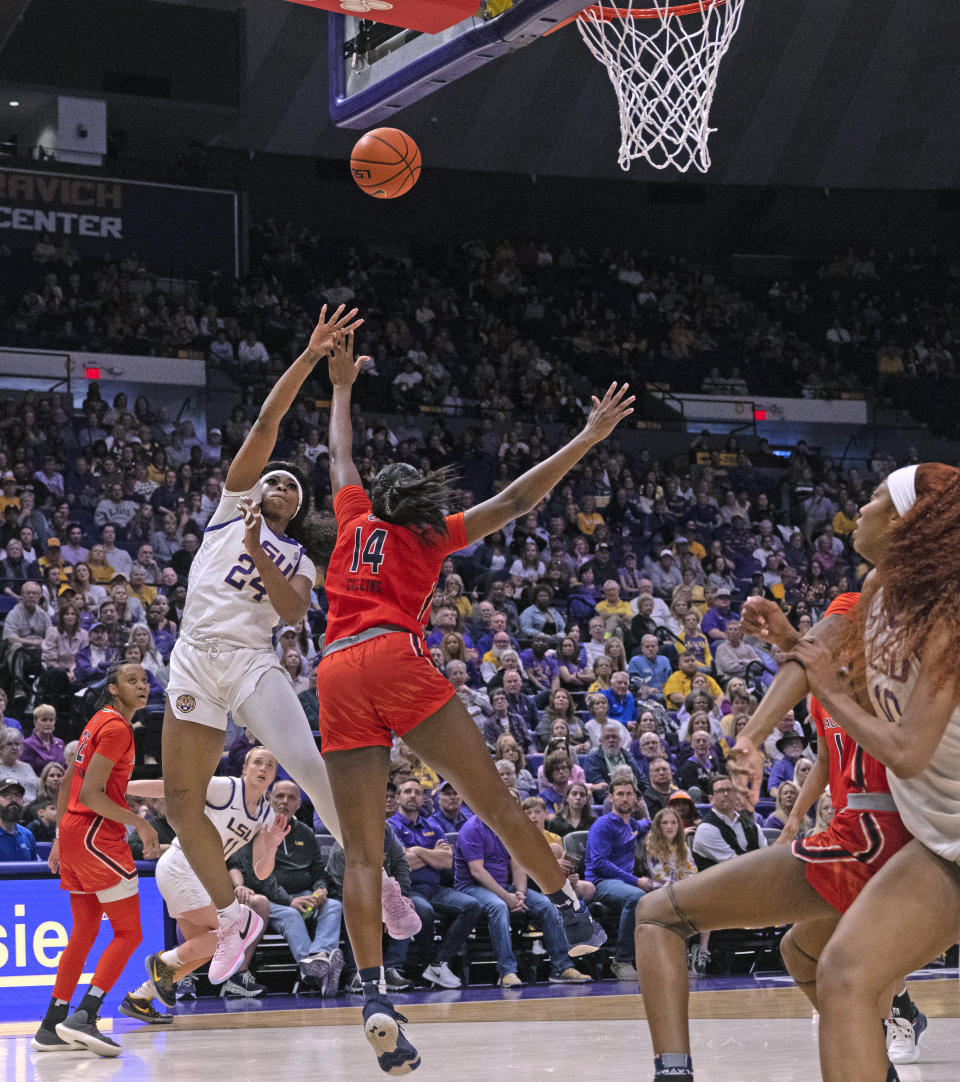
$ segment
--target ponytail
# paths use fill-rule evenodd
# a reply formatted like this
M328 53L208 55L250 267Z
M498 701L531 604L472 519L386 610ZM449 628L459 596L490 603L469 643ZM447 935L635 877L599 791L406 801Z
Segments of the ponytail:
M421 474L413 467L404 463L395 463L382 468L374 478L370 494L372 509L375 516L387 522L406 527L419 534L421 541L435 547L448 532L445 518L454 500L454 469L447 467Z

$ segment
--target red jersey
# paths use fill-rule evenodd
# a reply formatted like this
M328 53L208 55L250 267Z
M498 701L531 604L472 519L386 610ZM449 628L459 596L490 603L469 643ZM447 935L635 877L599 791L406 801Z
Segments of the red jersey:
M446 516L448 535L437 537L435 546L425 541L412 529L380 520L373 515L370 499L360 485L347 485L340 489L334 500L334 511L337 521L337 538L325 580L325 589L329 604L325 642L329 644L379 625L394 624L422 636L443 560L466 545L463 513Z
M829 785L832 803L837 811L846 805L848 792L889 792L885 767L861 748L830 716L817 698L811 698L811 713L817 729L819 748L821 740L829 740L830 754ZM855 609L860 597L859 593L847 593L837 597L826 610L825 616L842 615L856 623Z
M87 768L93 755L100 754L114 764L105 788L105 795L122 807L126 807L125 793L134 767L135 747L132 728L123 716L112 707L105 707L96 713L84 729L79 742L66 815L94 819L97 815L80 802L79 796ZM125 824L104 820L104 830L126 838Z

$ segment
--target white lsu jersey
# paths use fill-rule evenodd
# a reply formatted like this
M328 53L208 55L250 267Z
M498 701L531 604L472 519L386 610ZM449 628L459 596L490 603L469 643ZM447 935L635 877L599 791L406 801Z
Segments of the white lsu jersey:
M215 826L223 842L224 857L228 858L253 840L260 831L270 826L277 819L266 796L260 798L253 816L248 812L245 801L245 782L240 778L218 776L211 779L206 792L205 815ZM175 838L171 845L181 849L179 840Z
M181 630L186 637L201 641L272 650L273 629L280 622L252 559L244 547L245 528L237 504L244 497L260 498L260 483L245 492L235 493L224 491L217 509L206 527L203 540L191 566ZM312 588L316 578L316 568L298 541L273 532L266 523L261 523L261 545L288 580L297 575L306 576Z
M951 862L960 861L960 706L951 716L930 764L917 776L907 779L899 778L887 767L888 784L903 822L914 837L938 855ZM892 722L899 720L919 676L920 660L898 661L891 649L896 640L897 628L882 628L878 617L882 594L878 593L867 620L867 672L869 691L877 717Z

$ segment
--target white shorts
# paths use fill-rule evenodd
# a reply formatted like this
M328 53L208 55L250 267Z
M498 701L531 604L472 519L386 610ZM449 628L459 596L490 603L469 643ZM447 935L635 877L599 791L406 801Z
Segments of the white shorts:
M189 912L202 909L213 904L210 897L192 869L183 851L177 846L173 846L160 856L155 872L157 887L171 916L175 918Z
M174 646L170 659L167 699L176 718L226 731L228 711L236 715L237 708L248 698L265 672L272 669L284 672L273 649L225 647L219 650L194 646L180 639Z

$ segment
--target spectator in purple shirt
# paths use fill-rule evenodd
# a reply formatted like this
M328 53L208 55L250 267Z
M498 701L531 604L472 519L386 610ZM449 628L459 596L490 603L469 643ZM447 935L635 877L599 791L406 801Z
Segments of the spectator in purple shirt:
M731 607L731 591L726 586L721 586L717 591L715 599L715 605L706 612L701 623L701 630L713 644L714 640L725 641L726 637L725 633L728 619L732 616Z
M24 741L21 760L33 768L34 772L39 776L43 768L48 763L53 762L64 765L64 742L54 735L57 716L55 708L48 704L38 704L33 711L34 726L31 735Z
M492 945L497 957L500 987L517 987L523 983L517 973L518 966L511 942L511 914L521 914L532 923L541 927L551 966L549 979L551 983L586 983L591 979L573 967L565 934L555 906L544 895L533 889L528 889L527 875L520 867L512 864L509 854L497 835L478 816L474 816L460 829L454 854L454 890L470 896L478 902L487 916Z
M639 837L649 829L650 820L634 820L633 813L637 807L637 789L631 781L616 781L611 790L612 811L600 817L589 829L585 857L585 877L597 886L595 899L620 912L619 931L612 968L616 979L637 980L637 971L633 964L634 946L633 933L635 907L640 898L655 886L648 877L638 877L635 871L636 851Z
M547 651L550 645L550 638L542 632L538 632L533 635L530 647L521 653L520 660L527 677L533 684L536 690L537 706L545 706L551 692L560 686L559 665L555 658L547 655Z

